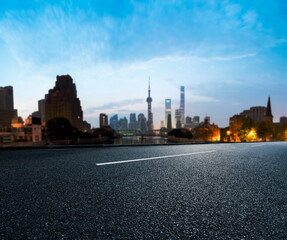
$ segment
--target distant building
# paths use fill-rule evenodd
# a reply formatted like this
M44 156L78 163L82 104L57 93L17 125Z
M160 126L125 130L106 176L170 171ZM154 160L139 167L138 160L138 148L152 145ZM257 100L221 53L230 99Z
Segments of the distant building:
M14 109L13 92L13 88L12 86L9 86L5 87L0 87L0 130L4 131L11 128L12 119L16 117L17 117L17 111L18 110Z
M268 99L266 111L264 115L264 121L267 122L274 124L273 123L273 118L271 106L270 96L269 95Z
M42 124L42 126L45 126L46 124L45 109L45 104L46 100L44 99L42 99L38 101L38 109L40 116Z
M199 125L200 121L200 117L198 116L194 116L193 119L193 123L194 127L197 127Z
M12 129L13 141L17 142L20 141L26 141L35 143L43 141L42 140L42 132L41 119L36 117L32 117L31 115L26 119L25 120L25 125L24 123L21 117L20 117L13 119L12 124L11 123Z
M164 127L165 127L164 122L162 119L160 122L160 129Z
M167 130L169 133L172 129L172 125L171 114L168 114L167 125Z
M128 129L128 121L126 117L122 118L119 120L119 131L127 131Z
M135 115L135 113L131 113L130 115L129 130L134 131L138 130L137 129L136 113Z
M79 98L77 96L77 92L75 83L73 83L73 79L68 75L61 76L57 76L56 84L54 88L49 90L49 92L47 95L45 107L45 115L47 123L50 119L58 118L64 118L68 119L73 126L82 131L86 130L87 124L83 120L83 113L80 102Z
M191 117L187 116L185 120L185 128L189 129L193 128L193 122Z
M244 115L249 117L254 123L259 123L264 121L264 116L266 112L266 107L262 106L254 106L256 107L252 107L248 110L245 110L239 114L242 116L244 116Z
M143 113L140 113L138 116L138 130L143 134L147 132L147 125L146 118Z
M165 125L168 129L168 118L169 114L171 117L171 99L165 99Z
M153 129L153 116L151 107L152 99L150 95L150 81L149 83L148 94L148 98L146 100L148 104L148 119L147 123L148 131L152 131Z
M287 117L283 116L281 117L280 118L280 124L287 124Z
M195 128L195 135L197 139L207 141L219 141L220 139L220 130L217 125L213 124L210 124L210 122L208 122L208 118L205 118L205 120L202 124L201 122L197 128Z
M177 128L177 129L181 128L182 124L181 123L181 109L176 109L175 112L175 128Z
M181 86L180 89L180 111L181 121L181 125L182 129L184 127L185 115L185 91L184 86Z
M118 115L116 114L114 115L110 118L110 124L111 128L112 128L117 131L119 127L118 119Z
M210 116L206 116L204 119L204 122L210 123Z
M100 113L99 122L99 126L101 127L108 126L108 116L104 113Z

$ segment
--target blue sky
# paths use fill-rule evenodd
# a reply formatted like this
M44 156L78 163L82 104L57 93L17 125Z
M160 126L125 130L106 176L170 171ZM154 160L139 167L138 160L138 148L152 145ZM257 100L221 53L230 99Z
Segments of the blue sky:
M146 100L149 75L151 80L154 120L155 126L159 127L160 120L164 120L164 98L172 98L172 113L179 107L179 91L181 84L186 88L186 115L192 116L198 115L202 118L206 115L211 116L211 121L223 127L228 125L229 117L253 106L265 106L270 94L275 122L280 116L287 115L287 2L283 0L257 1L217 1L213 0L199 1L160 0L154 1L117 0L89 1L72 0L68 1L22 1L10 0L0 4L0 86L12 85L14 89L14 104L20 116L25 118L37 109L37 102L55 85L56 75L70 74L75 81L86 120L97 126L99 113L104 112L110 116L117 113L121 116L128 115L132 112L148 114Z

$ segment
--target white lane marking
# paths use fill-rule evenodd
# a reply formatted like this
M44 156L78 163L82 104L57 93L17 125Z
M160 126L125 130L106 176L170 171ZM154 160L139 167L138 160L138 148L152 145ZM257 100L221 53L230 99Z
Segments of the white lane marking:
M264 144L257 144L250 147L259 147L267 145L267 143L262 143Z
M95 165L100 166L106 165L119 164L131 162L145 161L150 160L159 159L168 158L184 156L193 155L208 153L211 153L216 151L214 150L210 150L212 151L197 152L189 153L174 155L160 156L156 157L144 158L138 159L126 160L110 162L98 163Z

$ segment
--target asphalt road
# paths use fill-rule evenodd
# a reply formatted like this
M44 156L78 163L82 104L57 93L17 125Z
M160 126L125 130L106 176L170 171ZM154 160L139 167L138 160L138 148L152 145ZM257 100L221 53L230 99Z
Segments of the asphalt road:
M285 141L278 143L222 144L165 146L79 149L0 151L0 239L287 239L287 146Z

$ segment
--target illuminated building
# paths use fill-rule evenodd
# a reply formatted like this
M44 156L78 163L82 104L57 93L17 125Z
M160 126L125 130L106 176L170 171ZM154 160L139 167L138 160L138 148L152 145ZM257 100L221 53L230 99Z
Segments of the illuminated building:
M50 89L46 99L45 110L46 120L47 122L52 119L57 118L64 118L68 119L73 126L82 131L89 131L90 125L86 122L83 121L83 112L81 107L79 98L77 96L77 92L75 83L73 83L73 79L68 75L61 76L57 76L55 87L52 89Z
M20 141L37 142L41 142L42 140L42 132L41 119L37 117L32 117L31 115L26 119L25 120L25 125L22 118L20 117L14 118L12 121L11 127L14 141Z
M11 123L13 118L17 117L17 111L18 110L14 109L13 95L13 88L12 86L9 86L5 87L0 87L0 129L5 130L5 129L9 129L11 127Z
M100 127L103 127L108 125L108 116L104 113L100 113L99 122Z
M150 95L150 81L149 83L148 94L148 98L146 100L148 104L148 119L147 123L148 131L152 131L153 129L153 116L151 108L152 99Z
M175 112L175 128L177 128L177 129L181 128L182 124L181 123L181 109L176 109Z
M167 129L168 127L168 118L169 114L171 117L171 99L165 99L165 125Z
M195 128L195 135L198 140L211 141L220 141L220 130L218 126L214 124L210 124L210 123L206 117L204 121L204 122L199 124L199 126Z
M181 123L181 127L184 128L185 112L185 93L184 86L181 86L180 89L180 109Z

